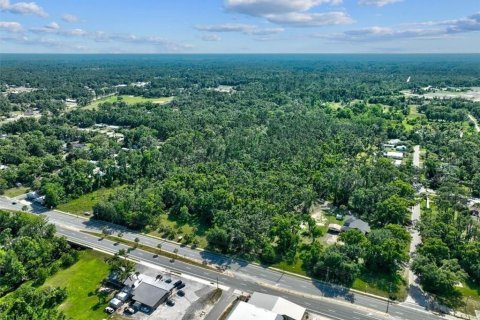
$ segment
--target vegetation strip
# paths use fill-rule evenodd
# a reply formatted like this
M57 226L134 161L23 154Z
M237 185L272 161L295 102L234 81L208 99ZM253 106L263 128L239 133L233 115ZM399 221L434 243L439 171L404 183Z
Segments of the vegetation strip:
M161 255L172 259L177 260L200 267L216 271L218 271L207 264L200 263L196 260L187 258L183 256L179 255L175 253L163 250L132 241L124 239L119 237L108 235L104 235L100 233L89 231L81 230L81 232L101 238L109 240L131 246L132 250L138 248L143 250L149 252L153 253L157 255Z

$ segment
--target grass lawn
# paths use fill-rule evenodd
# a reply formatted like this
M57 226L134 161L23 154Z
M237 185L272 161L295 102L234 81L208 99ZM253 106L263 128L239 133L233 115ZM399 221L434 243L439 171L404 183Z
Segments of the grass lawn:
M100 99L94 101L89 105L84 108L93 109L95 109L99 104L107 102L113 103L114 102L119 101L118 98L121 98L121 102L122 101L128 104L134 104L144 102L151 102L155 104L164 104L168 103L173 100L173 97L148 98L147 98L140 96L136 96L123 95L119 96L112 96Z
M396 297L396 301L404 301L407 296L407 292L406 281L399 275L394 277L387 275L376 273L369 273L365 271L360 276L356 278L352 286L352 288L360 291L385 297L389 296L390 289Z
M275 264L270 267L272 267L285 271L294 273L305 276L308 276L304 269L302 267L302 263L301 259L297 259L293 264L288 264L287 262L283 261Z
M105 319L106 315L103 310L108 301L102 301L103 299L96 294L96 290L100 285L101 281L109 274L108 265L104 262L105 254L90 250L86 250L81 252L79 261L69 268L60 271L53 276L47 279L44 286L62 287L66 287L68 294L68 298L59 308L65 313L67 317L77 320L86 320Z
M103 199L107 197L115 191L115 188L103 188L93 192L85 194L78 198L63 204L60 204L57 208L58 210L74 214L81 215L85 212L92 212L94 205Z
M14 197L27 193L29 191L29 187L15 187L17 188L12 188L5 190L4 195L11 198Z
M457 287L458 291L462 292L463 299L465 306L459 308L458 311L470 314L475 314L475 310L480 310L480 285L479 285L467 280L467 282L463 283L463 287Z
M197 238L198 242L198 247L202 248L206 248L208 243L206 239L205 232L207 231L208 227L197 221L181 222L175 219L171 216L167 214L162 214L158 219L159 224L163 226L167 226L176 230L178 236L183 236L187 234L193 235ZM156 230L149 233L151 235L158 237L164 236ZM171 239L176 241L179 239ZM197 231L194 233L194 229Z

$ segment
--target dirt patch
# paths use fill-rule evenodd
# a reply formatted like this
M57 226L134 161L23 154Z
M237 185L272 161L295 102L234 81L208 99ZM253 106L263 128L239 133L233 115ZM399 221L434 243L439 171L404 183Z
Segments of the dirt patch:
M310 209L310 213L311 217L315 220L317 225L320 226L324 226L327 224L328 220L325 216L325 214L329 212L331 208L329 202L325 202L321 204L315 203Z

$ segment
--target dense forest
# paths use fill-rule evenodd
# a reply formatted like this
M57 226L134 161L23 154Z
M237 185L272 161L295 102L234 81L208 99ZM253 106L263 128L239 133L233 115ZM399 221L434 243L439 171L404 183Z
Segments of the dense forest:
M480 266L478 227L470 218L466 198L480 195L480 137L467 123L468 115L480 117L480 103L463 100L422 99L403 95L401 90L416 90L427 85L469 87L480 86L478 58L468 56L274 56L258 56L117 56L68 57L42 56L4 57L0 82L4 94L0 99L0 113L6 116L33 108L40 110L41 117L26 117L1 124L0 163L6 166L0 173L0 192L21 183L45 195L45 205L51 208L101 188L113 188L111 195L94 206L94 217L145 231L158 230L164 233L173 233L161 223L163 216L204 229L209 249L268 264L300 261L308 274L327 280L350 285L364 271L396 276L408 261L410 209L419 199L413 184L418 182L437 191L438 213L427 212L420 228L424 242L413 267L421 277L425 289L434 294L455 296L454 284L468 275L478 283ZM327 201L336 213L354 215L368 222L373 230L366 235L356 229L342 233L338 244L328 245L319 240L325 232L310 215L312 206ZM426 149L423 170L414 170L409 156L398 166L384 155L383 144L390 139L401 139L408 152L417 143ZM133 105L119 99L94 108L88 107L95 98L113 94L146 97L175 97L168 105L143 102ZM37 89L26 93L6 93L7 86L23 86ZM75 98L79 106L68 109L63 102ZM219 85L232 87L228 93L215 90ZM417 106L418 117L411 117L411 105ZM449 283L442 283L442 272L448 272ZM102 132L104 127L113 128L114 134ZM142 86L129 84L144 81Z

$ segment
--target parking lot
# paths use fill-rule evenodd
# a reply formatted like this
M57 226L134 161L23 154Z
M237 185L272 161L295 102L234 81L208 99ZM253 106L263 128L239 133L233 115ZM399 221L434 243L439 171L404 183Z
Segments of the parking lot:
M171 272L162 272L137 264L136 271L144 275L154 278L162 276L161 282L167 282L174 283L181 279L182 283L181 288L174 288L167 301L161 304L154 310L136 305L131 301L127 301L114 312L116 314L126 318L139 319L171 320L192 319L200 319L208 313L214 303L215 289L213 286L189 279L187 279L178 274ZM127 308L131 308L130 311L134 311L132 314Z

